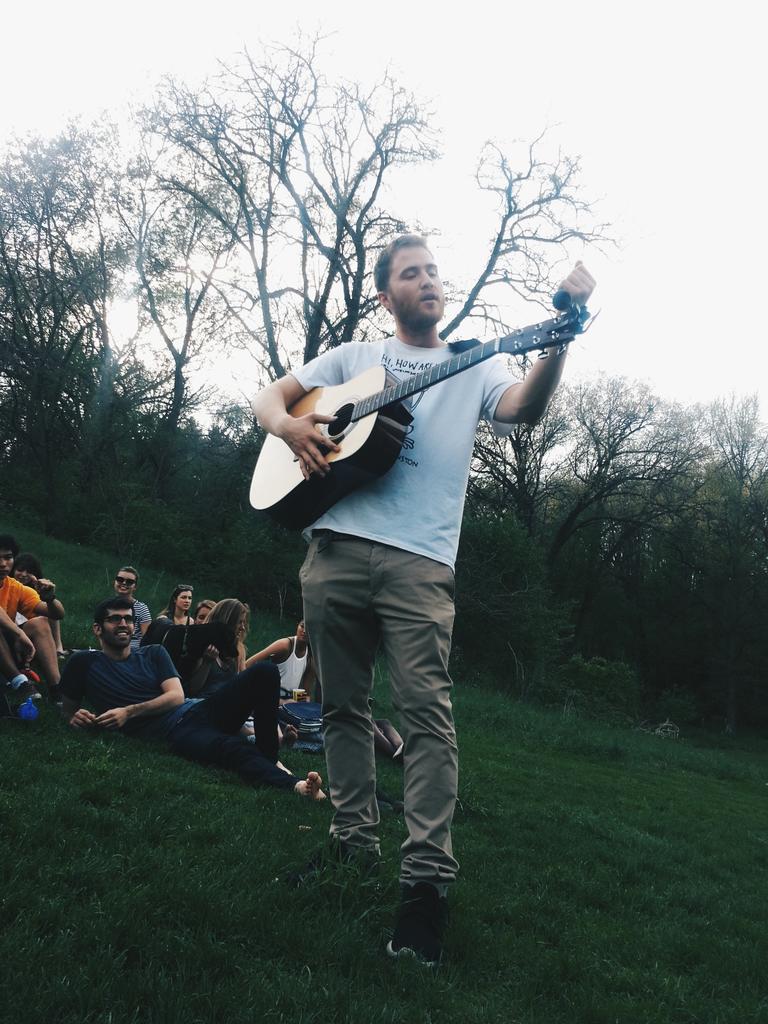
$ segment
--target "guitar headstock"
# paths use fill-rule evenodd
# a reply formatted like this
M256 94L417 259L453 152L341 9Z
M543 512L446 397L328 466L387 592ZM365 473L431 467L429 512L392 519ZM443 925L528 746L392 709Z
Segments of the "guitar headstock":
M498 340L498 350L513 355L523 355L529 352L538 350L545 355L548 348L557 347L560 351L579 334L583 333L590 314L586 307L573 304L559 316L520 329Z

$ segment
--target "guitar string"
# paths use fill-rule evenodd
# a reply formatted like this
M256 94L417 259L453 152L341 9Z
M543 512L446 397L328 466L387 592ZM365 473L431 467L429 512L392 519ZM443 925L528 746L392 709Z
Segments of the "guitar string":
M537 324L534 329L539 333L533 335L530 342L526 343L522 340L527 333L531 332L531 328L522 329L500 339L495 339L481 344L448 360L436 364L428 370L413 375L400 382L361 400L355 407L349 422L355 422L388 405L406 398L466 369L501 351L501 344L505 345L507 354L518 355L540 347L542 329L559 322L550 320L548 324ZM544 331L553 335L548 344L561 341L556 332Z

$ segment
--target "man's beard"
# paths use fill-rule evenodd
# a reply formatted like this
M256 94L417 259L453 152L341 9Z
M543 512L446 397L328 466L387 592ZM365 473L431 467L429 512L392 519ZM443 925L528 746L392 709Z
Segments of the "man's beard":
M443 312L442 306L440 309L432 312L419 308L413 309L395 310L399 322L410 331L417 333L429 330L442 320Z
M112 637L105 638L102 633L102 638L104 646L109 648L115 652L119 652L123 651L130 646L132 636L121 635L120 638Z

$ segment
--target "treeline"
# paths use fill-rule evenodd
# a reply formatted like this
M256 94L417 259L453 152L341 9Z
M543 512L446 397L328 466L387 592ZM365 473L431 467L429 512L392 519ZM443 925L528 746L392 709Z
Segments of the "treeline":
M507 674L516 687L551 702L626 719L670 716L679 724L705 723L730 730L765 727L767 719L768 642L764 625L768 608L768 429L760 420L756 397L718 401L707 408L685 408L658 400L644 385L602 377L592 383L561 388L545 420L534 429L520 428L505 442L484 434L478 446L468 511L466 558L460 574L468 580L479 605L473 628L485 638L501 634L508 646Z
M384 333L369 271L382 244L407 225L387 203L402 167L438 160L438 138L425 107L387 76L371 88L324 78L316 44L245 57L196 89L168 80L128 127L71 125L59 138L15 140L0 158L0 471L2 502L61 537L98 543L132 562L155 562L203 584L229 582L232 592L257 605L299 611L296 577L303 542L260 519L247 506L248 481L262 440L244 405L216 394L214 371L236 351L247 349L254 359L248 393L331 346ZM768 658L761 621L767 614L766 430L755 400L724 401L708 409L674 407L625 379L604 379L562 389L543 423L500 441L484 430L478 440L459 565L456 655L465 674L490 671L514 694L578 711L636 719L653 716L739 727L762 727L767 719L763 694ZM508 329L506 295L550 296L571 241L603 241L608 233L580 194L578 161L561 154L549 159L542 139L514 154L489 144L478 157L476 183L488 205L488 250L474 276L447 283L452 312L443 337L499 334ZM134 329L115 328L121 308L139 311Z

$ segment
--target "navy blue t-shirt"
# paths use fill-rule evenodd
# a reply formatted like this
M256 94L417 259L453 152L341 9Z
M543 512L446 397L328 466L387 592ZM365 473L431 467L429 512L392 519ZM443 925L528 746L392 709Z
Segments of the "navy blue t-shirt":
M178 677L178 673L167 651L159 645L150 645L133 652L125 660L113 660L101 651L83 651L75 653L66 664L60 683L62 694L79 704L85 698L97 715L116 707L123 707L156 699L162 694L161 683L169 678ZM166 736L182 715L198 701L185 700L183 704L163 714L129 719L120 731L126 734L160 738Z

